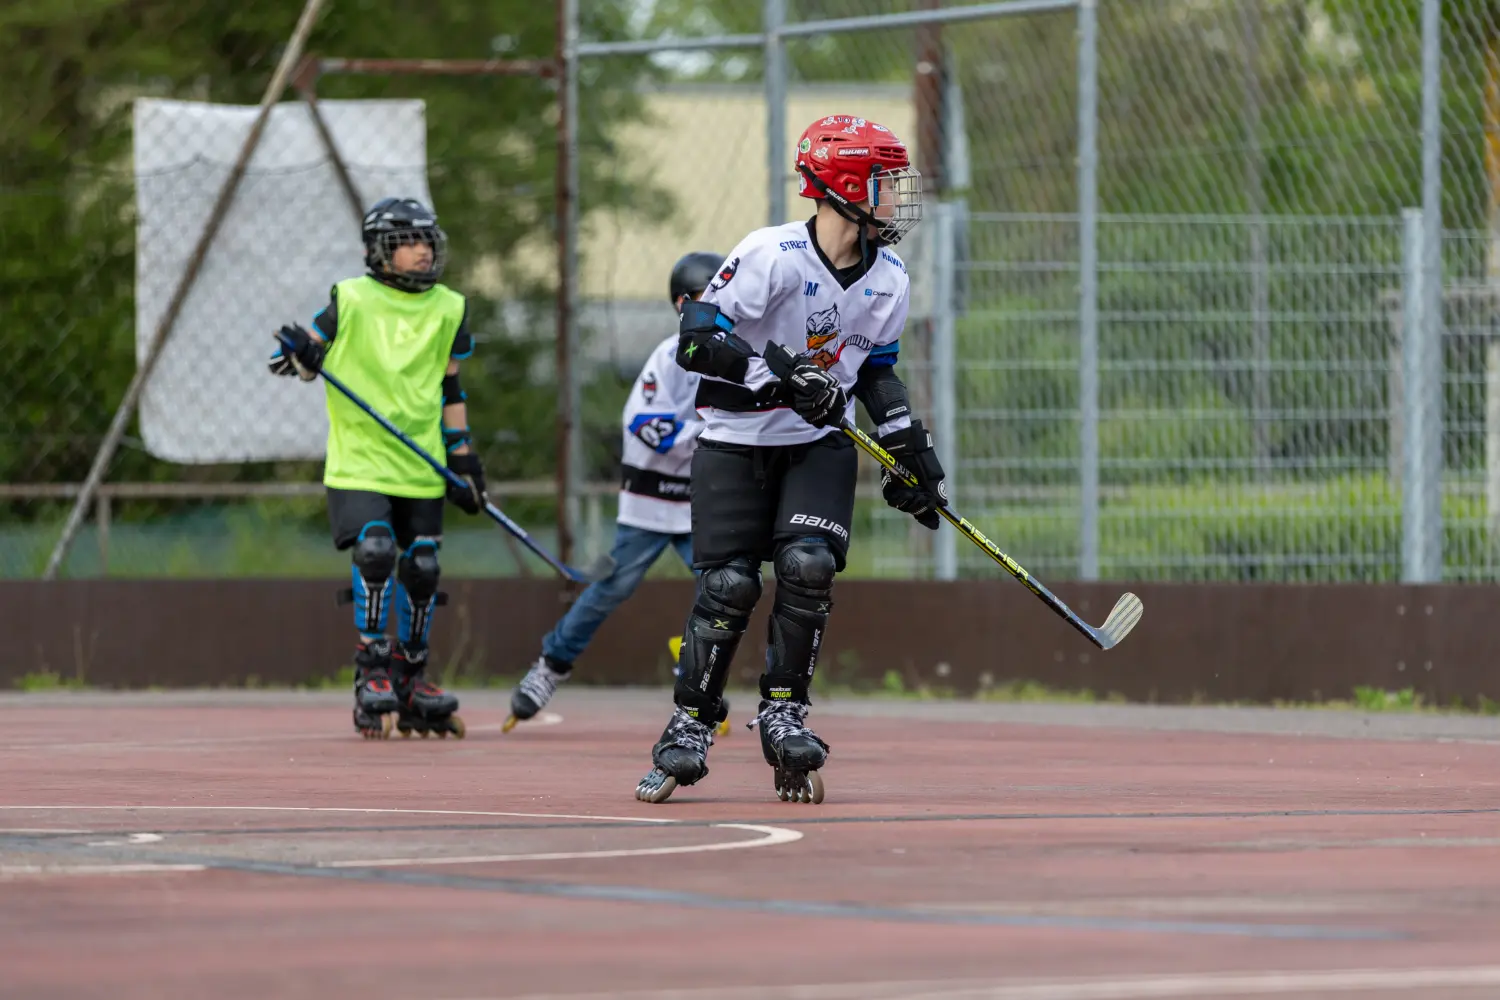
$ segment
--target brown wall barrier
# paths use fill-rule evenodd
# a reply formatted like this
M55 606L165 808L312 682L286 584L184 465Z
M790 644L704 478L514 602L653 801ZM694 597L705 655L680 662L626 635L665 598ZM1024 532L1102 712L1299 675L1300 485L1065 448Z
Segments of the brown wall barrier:
M1495 647L1500 589L1493 586L1146 584L1131 587L1145 602L1144 620L1120 647L1101 654L1012 580L953 582L844 581L839 584L819 671L833 683L878 685L889 670L898 672L907 688L930 685L970 694L983 684L1022 680L1146 701L1316 699L1349 697L1355 685L1415 689L1432 702L1500 696L1500 655ZM33 672L48 671L106 688L300 683L331 675L352 653L351 610L334 606L335 583L300 580L126 581L0 581L0 689ZM565 608L557 585L547 580L444 581L451 603L439 612L434 631L434 662L460 667L467 676L517 676L538 653L540 638ZM659 684L671 679L667 638L679 633L691 598L690 582L650 580L604 626L579 666L579 683ZM1123 588L1120 584L1062 584L1057 592L1088 621L1099 623ZM735 684L751 687L763 661L770 585L735 665Z

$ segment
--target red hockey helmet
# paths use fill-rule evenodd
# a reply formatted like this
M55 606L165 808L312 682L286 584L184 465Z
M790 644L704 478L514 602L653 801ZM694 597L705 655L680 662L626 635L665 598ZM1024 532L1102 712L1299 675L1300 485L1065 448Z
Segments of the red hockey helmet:
M912 168L906 145L884 126L858 117L836 115L825 117L809 126L798 141L795 165L799 180L799 195L829 202L849 221L876 226L878 243L893 245L917 225L922 216L922 182L920 173Z

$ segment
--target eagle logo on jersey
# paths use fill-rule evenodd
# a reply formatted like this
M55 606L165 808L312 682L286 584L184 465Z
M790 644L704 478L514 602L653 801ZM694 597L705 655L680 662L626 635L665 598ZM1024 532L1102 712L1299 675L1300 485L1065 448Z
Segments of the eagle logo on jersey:
M809 352L809 359L825 371L837 362L841 346L836 350L828 350L824 347L841 335L841 320L836 303L827 309L812 313L808 318L806 333L806 345Z
M654 372L648 371L642 376L641 390L642 396L644 401L649 405L654 399L658 390L658 385L656 376Z

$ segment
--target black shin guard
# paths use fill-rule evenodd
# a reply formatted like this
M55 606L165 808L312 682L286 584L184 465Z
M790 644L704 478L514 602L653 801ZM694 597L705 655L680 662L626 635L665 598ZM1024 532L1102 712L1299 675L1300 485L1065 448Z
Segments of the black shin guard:
M747 560L737 559L725 565L705 570L699 580L697 597L686 625L674 695L675 702L704 722L716 724L724 718L722 696L735 652L749 624L749 617L762 591L759 569Z
M398 640L404 649L425 649L428 643L433 611L439 602L438 589L440 574L437 542L430 538L419 538L401 555L397 568L398 589L397 600L397 616Z
M776 597L768 627L768 645L767 668L761 680L761 694L764 699L790 700L805 704L810 702L809 692L815 672L819 651L831 608L831 599L794 590L788 584L778 583Z
M364 637L378 637L386 632L392 578L397 562L397 547L393 529L385 521L375 521L363 526L352 548L352 587L347 593L354 606L355 626Z
M834 553L821 538L803 538L783 545L776 553L777 593L768 627L768 651L766 668L760 683L762 698L808 704L819 652L832 605L831 592L836 567Z

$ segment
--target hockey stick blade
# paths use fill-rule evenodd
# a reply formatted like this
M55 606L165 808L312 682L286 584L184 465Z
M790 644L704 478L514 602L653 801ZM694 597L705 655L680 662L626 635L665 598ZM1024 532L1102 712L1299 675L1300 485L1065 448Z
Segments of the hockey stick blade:
M1139 622L1143 615L1143 604L1140 598L1134 594L1127 592L1120 597L1102 625L1095 629L1101 649L1109 649L1121 642Z

